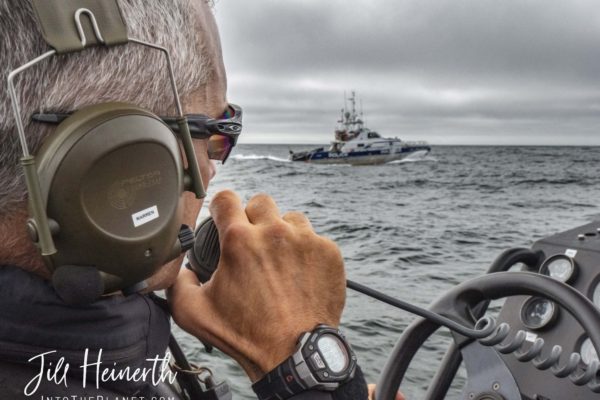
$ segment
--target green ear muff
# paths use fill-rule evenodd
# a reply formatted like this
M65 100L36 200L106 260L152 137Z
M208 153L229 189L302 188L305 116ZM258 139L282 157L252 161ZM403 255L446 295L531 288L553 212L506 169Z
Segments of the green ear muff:
M156 116L147 110L125 103L108 103L91 106L78 111L57 127L57 131L48 138L36 156L41 190L57 253L46 257L52 272L63 266L95 267L100 272L104 294L130 287L154 274L160 266L179 255L183 251L179 237L183 213L184 172L179 144L173 132ZM35 241L35 222L30 230Z

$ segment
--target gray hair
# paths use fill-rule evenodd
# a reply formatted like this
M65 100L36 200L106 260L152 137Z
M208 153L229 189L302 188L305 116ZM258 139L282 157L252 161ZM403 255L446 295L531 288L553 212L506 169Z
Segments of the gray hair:
M111 101L124 101L134 103L161 115L174 112L172 92L170 88L163 54L134 44L107 49L100 47L77 53L55 57L21 74L16 81L22 115L24 119L28 143L34 153L54 127L30 122L29 117L36 111L72 111L88 105ZM128 27L129 36L164 46L170 50L178 89L181 97L185 97L207 83L216 61L207 52L203 37L206 27L200 26L199 9L206 0L118 0ZM29 0L0 0L0 112L0 217L22 206L27 196L19 160L21 152L16 132L16 127L6 85L6 78L9 72L49 49L41 35Z

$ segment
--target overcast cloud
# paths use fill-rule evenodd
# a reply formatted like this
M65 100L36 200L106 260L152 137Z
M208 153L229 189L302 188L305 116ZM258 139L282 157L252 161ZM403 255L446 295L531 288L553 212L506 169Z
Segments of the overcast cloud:
M437 144L600 144L600 9L597 0L219 0L216 5L216 16L220 29L229 81L229 99L243 106L245 126L243 142L284 143L325 143L331 140L345 91L356 90L362 101L368 126L384 135L413 140L422 139Z

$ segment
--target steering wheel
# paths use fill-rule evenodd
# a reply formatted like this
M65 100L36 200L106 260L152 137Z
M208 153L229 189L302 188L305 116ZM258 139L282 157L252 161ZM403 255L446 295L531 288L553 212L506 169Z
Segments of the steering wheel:
M474 326L473 309L482 302L513 296L526 295L543 297L555 302L576 319L592 342L598 354L600 354L600 312L583 294L571 287L547 276L525 272L500 272L474 278L451 289L431 306L430 310L469 327ZM376 400L394 400L410 363L424 342L441 326L433 322L420 318L409 326L395 346L385 366L378 382L375 396ZM425 400L439 400L439 395L428 395ZM492 394L488 399L495 399ZM443 370L437 374L445 374Z

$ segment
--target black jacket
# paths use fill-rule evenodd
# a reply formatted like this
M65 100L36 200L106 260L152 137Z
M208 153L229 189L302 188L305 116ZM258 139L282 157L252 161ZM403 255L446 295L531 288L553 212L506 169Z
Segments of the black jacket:
M146 360L164 357L169 342L170 324L168 311L148 295L112 296L103 298L93 304L81 306L69 306L60 300L49 282L14 266L0 267L0 400L33 399L76 396L95 396L104 400L119 398L123 395L149 399L178 395L169 384L153 385L150 377L137 382L125 379L120 379L104 381L96 378L96 371L110 370L119 371L140 369L151 370L156 374L156 381L162 381L157 377L160 371L152 370L154 363ZM295 400L366 399L366 386L361 372L357 371L355 379L332 394L317 392L309 392L296 396ZM38 380L42 362L51 373L55 371L58 362L63 362L57 374L49 379L47 375ZM99 368L92 364L98 360L100 348L102 364ZM85 386L83 380L83 366L87 360ZM68 362L69 366L66 378L60 379ZM26 386L30 395L25 394Z

